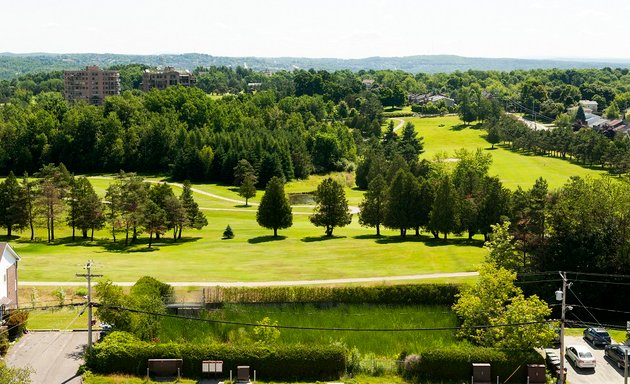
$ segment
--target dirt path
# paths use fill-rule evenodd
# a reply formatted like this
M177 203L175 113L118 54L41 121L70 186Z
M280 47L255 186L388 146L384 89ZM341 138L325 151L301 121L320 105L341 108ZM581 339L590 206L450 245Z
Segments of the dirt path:
M395 120L399 122L394 128L394 132L398 131L398 130L404 126L405 122L405 120L398 118L391 118L391 120Z
M168 282L169 285L180 287L187 287L191 286L200 287L212 287L216 286L229 287L257 287L280 286L319 285L327 285L357 283L382 282L433 279L444 278L473 277L478 276L478 272L454 272L450 273L418 274L412 275L390 276L355 278L326 279L314 280L273 281L251 282L210 282L206 281L188 282ZM85 286L85 282L71 281L67 281L63 282L59 281L48 282L34 281L21 281L19 285L26 286ZM136 282L114 282L114 284L121 286L132 286Z

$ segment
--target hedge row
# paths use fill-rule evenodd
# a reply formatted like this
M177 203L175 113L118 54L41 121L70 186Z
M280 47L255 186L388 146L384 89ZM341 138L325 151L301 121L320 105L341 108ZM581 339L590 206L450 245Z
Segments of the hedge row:
M502 383L511 376L510 383L526 382L527 364L544 364L544 358L534 350L525 351L517 350L500 350L491 348L473 347L459 348L425 351L418 355L407 355L401 368L403 377L417 382L447 380L460 380L469 381L472 375L472 363L491 363L491 377L499 376Z
M383 116L386 118L399 117L411 117L415 114L412 112L408 112L396 111L394 112L383 112Z
M460 286L453 284L418 284L416 285L398 285L363 287L270 287L254 288L232 287L217 287L206 290L206 303L213 303L327 303L394 304L407 305L411 304L426 305L452 305L455 300L455 296L460 290Z
M205 345L178 344L174 343L156 344L140 341L132 335L121 332L114 332L101 342L94 345L91 351L86 354L86 365L92 372L103 374L119 373L137 375L146 375L147 360L154 358L183 358L182 375L186 377L202 377L202 360L220 360L224 361L223 370L226 377L231 369L235 374L238 365L249 365L251 370L256 370L258 377L268 380L284 380L288 381L309 380L336 380L344 373L346 364L345 350L338 346L311 346L301 345L279 346L271 348L256 345L246 346L239 346L223 344Z

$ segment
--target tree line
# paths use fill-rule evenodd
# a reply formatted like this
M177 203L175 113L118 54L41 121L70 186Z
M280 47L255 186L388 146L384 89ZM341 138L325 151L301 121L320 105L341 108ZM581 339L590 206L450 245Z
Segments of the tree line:
M83 239L94 240L94 231L108 227L113 240L116 243L118 233L124 235L124 246L137 242L140 233L149 233L149 248L154 239L158 239L168 231L172 231L173 241L181 240L183 228L200 229L208 224L205 216L200 210L192 195L190 182L184 181L181 195L176 197L170 185L166 183L146 183L143 178L132 173L119 172L106 190L105 200L98 196L88 178L84 176L76 177L68 171L63 163L57 166L52 164L44 165L35 175L35 179L30 178L26 172L20 181L11 171L5 180L0 183L0 227L7 228L7 236L11 237L14 230L30 230L30 240L35 240L35 227L45 226L47 242L55 241L55 227L64 224L72 229L72 240L76 240L76 231L80 232Z

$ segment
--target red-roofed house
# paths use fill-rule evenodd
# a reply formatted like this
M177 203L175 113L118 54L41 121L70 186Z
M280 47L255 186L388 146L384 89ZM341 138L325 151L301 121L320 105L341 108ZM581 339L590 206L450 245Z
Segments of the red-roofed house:
M18 307L18 261L21 259L8 243L4 242L0 242L0 320L6 309L14 309Z

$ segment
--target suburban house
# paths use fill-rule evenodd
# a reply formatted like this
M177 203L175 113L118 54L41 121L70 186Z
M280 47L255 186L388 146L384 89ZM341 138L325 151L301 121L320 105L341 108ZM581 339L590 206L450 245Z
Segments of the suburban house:
M439 101L443 101L447 107L451 107L455 104L454 100L443 95L423 94L412 94L414 93L408 95L408 104L418 104L422 105L426 104L430 102L436 105Z
M7 309L14 309L18 307L18 262L20 259L16 252L11 247L7 242L0 242L0 316L0 320Z

